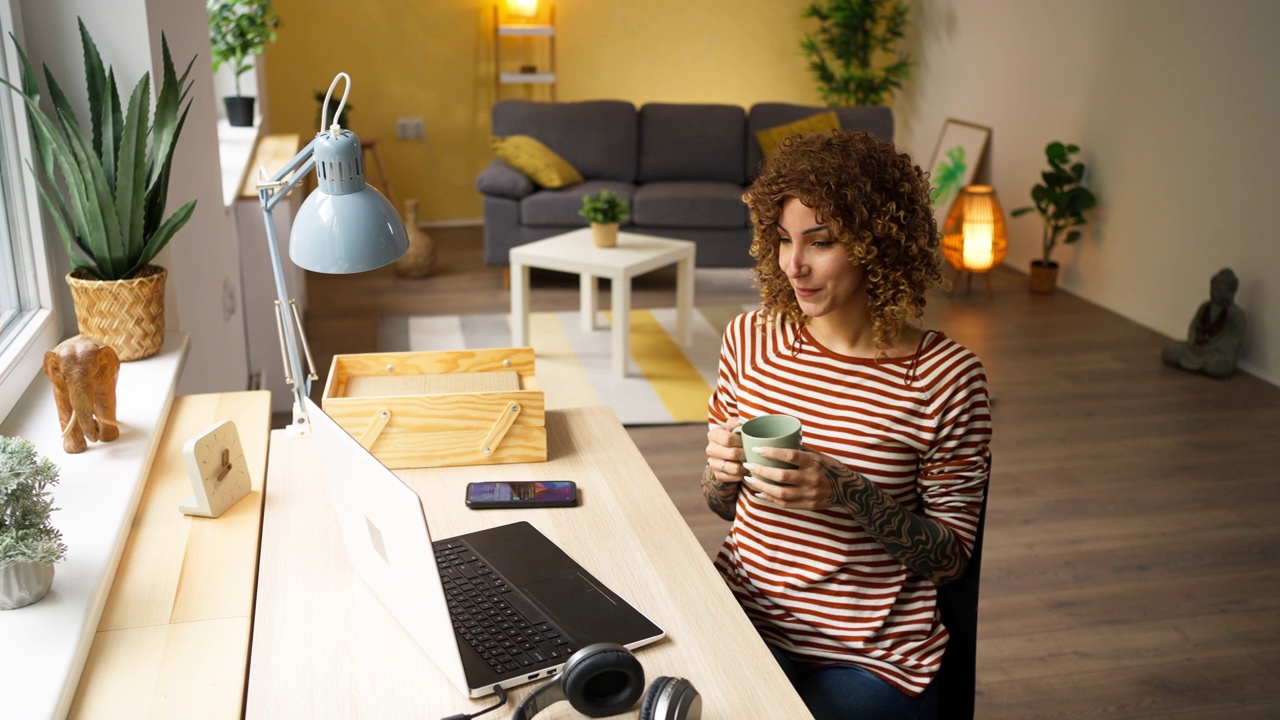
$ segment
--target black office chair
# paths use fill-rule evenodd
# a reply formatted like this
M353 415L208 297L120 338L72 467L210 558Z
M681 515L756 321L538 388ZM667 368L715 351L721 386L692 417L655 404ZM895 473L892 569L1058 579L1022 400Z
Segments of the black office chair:
M976 672L976 653L980 575L986 511L988 498L984 496L972 552L964 574L958 581L938 588L938 603L943 623L950 633L949 644L944 654L940 670L934 681L937 685L937 720L974 720Z

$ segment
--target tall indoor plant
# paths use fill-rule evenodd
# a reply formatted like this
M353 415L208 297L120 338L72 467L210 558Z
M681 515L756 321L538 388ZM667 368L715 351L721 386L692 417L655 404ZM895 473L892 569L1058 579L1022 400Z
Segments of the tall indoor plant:
M91 138L82 128L63 91L46 65L43 70L54 112L47 114L41 109L39 84L26 54L18 47L22 68L22 88L0 79L0 83L23 96L39 156L38 167L32 167L39 193L54 222L74 268L68 277L80 332L113 347L123 361L154 355L163 343L165 270L150 263L191 217L197 201L189 201L166 218L164 214L174 151L190 106L188 77L194 56L181 77L177 77L166 39L162 32L163 74L152 117L150 73L144 73L122 109L114 69L105 65L85 25L79 21L90 116Z
M1053 141L1046 146L1045 154L1050 167L1042 173L1042 182L1033 186L1030 192L1034 205L1012 210L1011 215L1017 217L1036 209L1043 222L1042 257L1032 262L1030 276L1030 289L1035 292L1050 293L1055 290L1058 264L1051 259L1051 255L1058 242L1068 245L1079 240L1082 234L1078 229L1087 223L1083 213L1094 207L1097 201L1091 191L1082 185L1087 167L1081 162L1072 162L1072 156L1079 151L1079 146Z
M223 98L228 120L232 126L247 127L253 124L255 97L243 95L239 78L253 67L252 59L263 52L267 43L275 41L279 20L273 8L273 0L207 0L206 9L209 19L212 60L212 68L216 72L223 62L229 63L234 76L235 96Z
M0 610L9 610L36 602L46 595L53 580L54 564L64 559L67 550L60 533L49 520L50 513L55 510L49 489L58 482L58 469L48 460L37 456L34 445L28 440L17 437L0 437Z
M822 100L830 106L881 105L909 79L914 62L906 52L898 52L897 47L910 23L908 4L902 0L814 0L803 12L803 17L818 19L820 26L816 35L806 34L800 42L819 87Z

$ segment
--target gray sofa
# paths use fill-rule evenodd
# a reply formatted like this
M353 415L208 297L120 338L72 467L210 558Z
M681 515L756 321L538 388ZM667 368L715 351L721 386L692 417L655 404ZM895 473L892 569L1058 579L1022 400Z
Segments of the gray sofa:
M694 241L698 244L696 262L700 267L749 267L750 221L741 197L763 158L755 133L825 111L822 107L774 103L756 104L748 111L735 105L647 103L638 109L629 102L607 100L558 103L503 100L493 108L492 135L530 135L549 147L580 172L585 182L557 189L540 189L527 176L495 158L477 178L476 187L483 195L485 262L490 265L507 265L510 248L587 225L577 213L583 196L606 188L630 201L631 217L621 230ZM864 130L892 141L894 120L887 107L836 108L843 129Z

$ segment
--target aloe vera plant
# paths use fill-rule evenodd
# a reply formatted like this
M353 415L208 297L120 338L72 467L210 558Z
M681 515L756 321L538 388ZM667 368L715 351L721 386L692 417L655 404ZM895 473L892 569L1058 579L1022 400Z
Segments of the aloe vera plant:
M166 40L162 32L163 75L152 116L150 73L145 73L134 88L123 111L113 69L105 64L82 20L78 23L82 43L93 138L86 136L67 99L47 66L43 70L54 112L51 117L40 108L40 87L28 58L11 34L22 64L21 89L3 78L0 83L19 94L26 104L39 156L39 169L31 166L41 198L52 217L75 270L82 270L98 280L127 280L146 267L191 217L197 201L189 201L165 219L164 215L173 154L189 109L190 72L195 56L178 78Z

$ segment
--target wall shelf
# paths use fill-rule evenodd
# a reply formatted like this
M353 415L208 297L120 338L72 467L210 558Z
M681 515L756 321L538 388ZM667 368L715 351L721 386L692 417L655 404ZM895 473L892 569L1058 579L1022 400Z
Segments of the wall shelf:
M503 98L503 87L544 87L549 100L555 101L557 76L555 64L555 41L556 33L554 7L548 7L545 12L546 22L511 23L503 22L504 16L499 2L494 4L494 34L493 41L494 55L495 101ZM546 58L536 64L529 63L530 56L540 56ZM516 71L527 64L533 68L534 72Z
M531 24L527 25L515 24L499 24L497 27L497 35L505 37L524 36L545 36L549 37L555 35L555 28L551 25L535 25Z
M553 73L534 73L502 72L499 76L499 84L554 84L557 76Z

